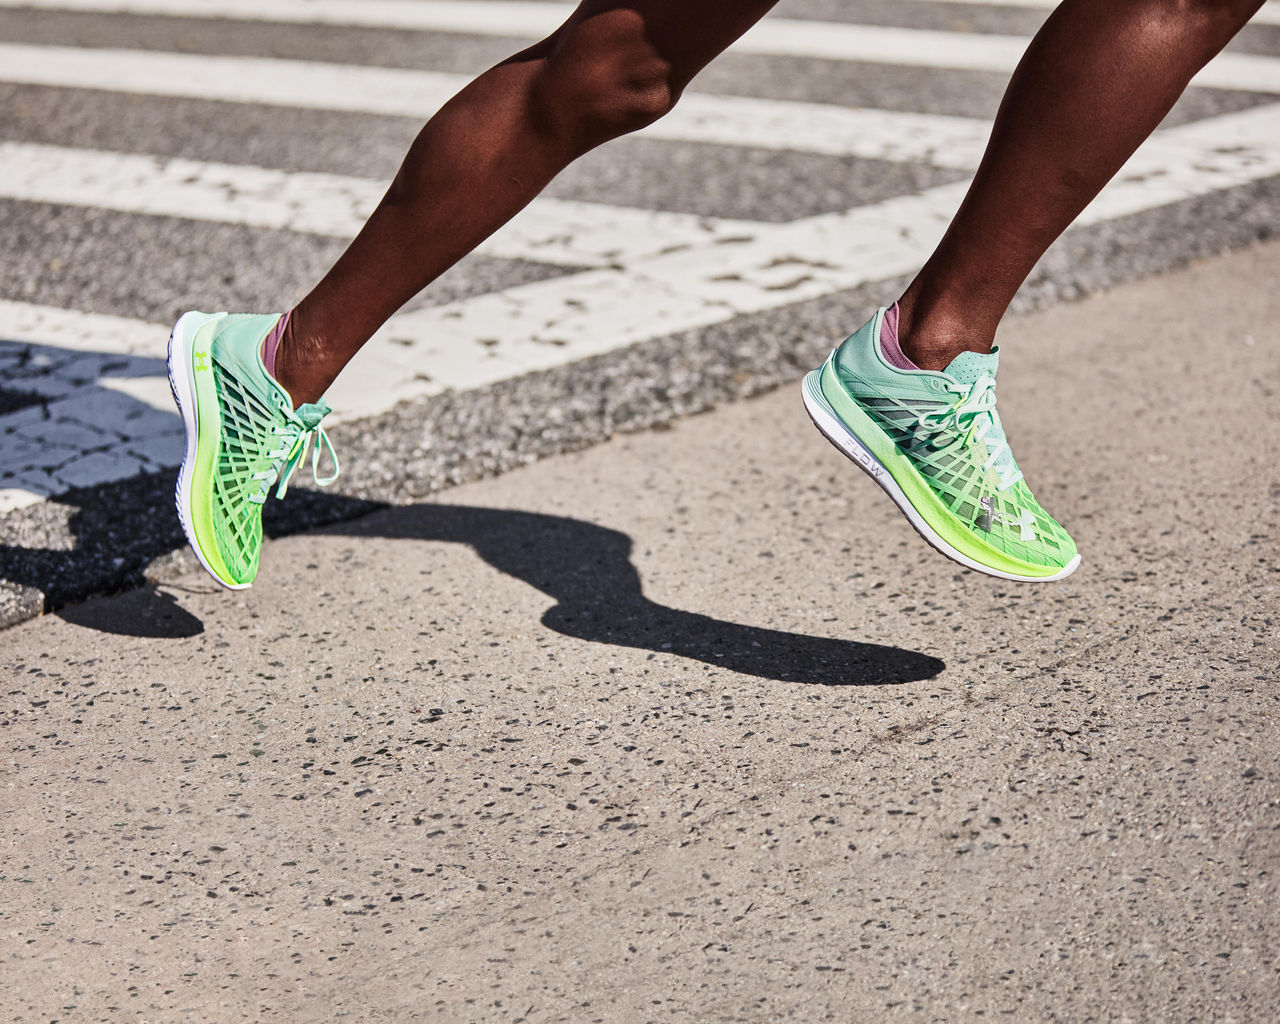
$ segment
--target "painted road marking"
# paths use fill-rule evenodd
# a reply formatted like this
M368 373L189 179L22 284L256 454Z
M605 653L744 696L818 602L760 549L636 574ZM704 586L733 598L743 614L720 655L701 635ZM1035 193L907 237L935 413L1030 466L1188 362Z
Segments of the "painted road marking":
M0 80L20 83L403 116L425 119L467 83L467 77L440 73L300 61L121 50L0 44ZM943 167L969 169L975 166L990 127L983 121L967 118L846 108L827 104L690 94L668 115L640 134L651 138L756 147L907 162L924 162ZM1256 58L1266 62L1280 92L1280 58Z
M952 4L962 6L988 6L1021 8L1041 10L1048 13L1058 6L1061 0L923 0L923 2ZM1280 3L1275 0L1267 0L1263 7L1251 20L1251 24L1264 24L1275 25L1280 24Z
M18 83L412 117L423 121L470 81L469 77L442 73L300 61L121 50L0 44L0 80ZM986 122L968 118L847 108L823 104L689 93L671 114L639 133L646 138L732 145L969 168L975 165L990 128Z
M11 82L181 96L426 117L471 80L467 75L292 60L164 53L164 52L0 44L0 77ZM1011 73L1026 47L1026 38L814 22L785 22L782 28L763 21L734 44L738 50L944 69ZM1280 57L1227 53L1214 58L1194 79L1192 85L1280 93ZM680 130L680 118L668 118L647 129L655 137L673 137L668 133ZM751 42L768 26L770 48ZM704 97L701 102L715 103L717 97Z
M195 219L344 238L353 238L385 189L385 182L346 176L82 149L21 142L0 142L0 198ZM654 254L751 234L761 226L756 222L540 197L477 251L493 256L571 266L624 265ZM1158 133L1141 151L1146 166L1159 167L1171 156L1167 133ZM975 168L981 149L970 145L968 170ZM969 140L974 142L985 124L976 121Z
M519 286L503 292L404 314L379 335L402 343L380 347L404 379L411 368L439 367L440 382L468 388L494 382L515 372L542 369L645 340L723 322L741 314L758 312L916 270L935 246L966 188L963 183L937 187L915 195L778 225L765 225L749 240L643 260L621 270L601 270ZM1095 223L1280 174L1280 103L1164 130L1153 147L1141 151L1082 216L1080 224ZM405 383L428 393L422 381Z
M975 33L965 34L934 30L797 21L771 23L767 19L756 25L733 46L736 51L844 61L854 61L944 69L1012 73L1031 40L1027 37ZM1247 54L1225 53L1215 58L1191 81L1194 86L1280 93L1280 58Z
M461 0L329 0L97 0L0 0L0 7L100 13L113 13L374 27L538 39L555 31L574 10L575 3L538 0L485 0L484 4ZM845 22L815 22L804 19L768 18L734 46L735 51L855 60L874 60L862 54L868 30L879 26L863 26ZM943 0L949 3L990 6L1010 6L1050 11L1060 0L968 0ZM1280 4L1269 2L1252 20L1260 24L1280 24ZM795 31L795 26L818 26L813 33ZM967 36L980 39L985 33ZM943 33L954 38L958 33Z
M59 147L39 144L0 142L0 197L244 225L345 238L353 237L386 189L386 183L351 177ZM477 251L488 255L578 267L624 263L661 252L751 233L758 225L754 222L540 197Z

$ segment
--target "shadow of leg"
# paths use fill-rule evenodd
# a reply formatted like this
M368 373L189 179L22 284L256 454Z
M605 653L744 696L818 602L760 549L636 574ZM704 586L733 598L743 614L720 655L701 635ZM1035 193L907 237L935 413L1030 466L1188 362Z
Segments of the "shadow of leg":
M492 567L532 585L559 602L543 616L542 623L562 634L594 642L678 655L760 678L829 685L893 684L934 677L946 666L940 660L920 653L887 646L797 634L733 623L656 604L643 595L639 574L630 561L632 542L626 534L576 519L511 510L430 504L391 510L361 522L353 533L409 539L447 541L469 545Z
M119 596L94 599L84 603L63 608L56 612L57 616L72 624L112 634L152 638L177 639L199 635L204 629L202 621L181 607L174 596L148 585Z
M934 677L946 666L939 658L890 646L798 634L728 622L645 602L594 610L557 605L543 617L543 624L565 635L622 646L672 653L748 675L781 681L826 685L880 685L897 684Z

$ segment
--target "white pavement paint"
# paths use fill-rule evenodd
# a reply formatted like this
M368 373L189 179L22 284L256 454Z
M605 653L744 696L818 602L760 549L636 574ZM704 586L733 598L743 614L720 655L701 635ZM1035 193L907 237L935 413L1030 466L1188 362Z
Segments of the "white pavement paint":
M734 45L736 51L790 56L1008 74L1013 71L1028 46L1030 38L978 33L966 34L944 31L803 21L773 22L766 20L756 25ZM1280 92L1280 58L1230 53L1219 55L1194 78L1192 84L1201 87Z
M17 83L411 117L423 121L470 81L469 77L442 73L288 60L0 43L0 80ZM685 96L673 112L640 133L644 137L930 164L967 169L975 166L990 129L985 121L951 116L846 108L833 105L693 93Z
M385 183L345 176L80 149L30 143L0 142L0 198L201 220L345 238L353 237L384 190ZM486 255L576 267L629 265L649 256L751 236L761 227L758 222L615 206L608 204L539 198L477 250ZM1160 134L1148 143L1141 156L1147 166L1159 167L1186 148Z
M742 314L762 311L909 270L934 247L964 190L964 185L950 185L878 204L780 225L763 225L753 238L644 260L624 269L595 271L560 279L560 287L544 281L444 306L406 313L384 334L404 339L400 346L382 346L390 362L401 367L402 387L427 392L442 384L474 388L519 373L552 367L652 338L720 323ZM432 367L430 383L407 379L406 370Z
M11 0L0 0L0 6L99 12L370 26L533 38L551 33L574 7L563 3L456 0L283 0ZM1010 73L1027 47L1028 38L981 33L964 33L848 23L765 18L733 44L733 52ZM1227 53L1217 58L1194 80L1198 86L1280 92L1280 62L1276 58Z
M624 268L601 268L398 315L380 332L334 387L330 397L345 421L380 412L400 401L453 388L472 388L676 332L698 328L911 271L931 252L966 187L957 183L872 205L783 224L756 224L750 237L716 239L678 252L643 256ZM0 417L7 460L44 459L7 483L0 508L54 493L69 483L116 479L178 460L177 427L162 375L128 364L130 358L154 360L163 354L168 327L123 319L0 301L0 354L23 345L41 345L92 378L94 358L101 361L101 378L53 395L53 402ZM1090 224L1280 174L1280 103L1165 130L1137 155L1081 219ZM122 353L126 365L106 366L115 353Z
M169 326L156 325L133 319L19 302L0 300L0 343L44 345L77 352L92 353L104 352L161 359L165 358Z
M504 0L411 0L205 0L0 0L0 7L116 14L129 14L372 27L532 38L544 36L555 30L574 10L575 3L528 2Z
M939 167L969 170L977 166L991 129L987 120L943 115L844 107L838 105L701 94L686 94L671 113L639 134L649 138L775 149L891 161L924 163Z
M741 314L766 310L915 270L932 251L965 190L963 182L876 204L779 225L760 225L753 238L642 260L621 270L599 270L537 283L402 315L376 338L381 365L368 364L367 376L343 396L345 409L362 416L375 398L385 402L387 379L398 379L396 399L447 387L478 387L524 371L547 368L648 339L719 323ZM1081 223L1094 223L1280 174L1280 103L1166 130L1141 151L1082 217Z
M39 144L0 142L0 197L6 198L238 224L345 238L355 235L386 187L386 183L350 177L58 147ZM703 245L754 230L757 223L540 197L478 250L486 255L576 267L613 265L692 245Z
M1280 102L1193 122L1158 132L1133 156L1113 182L1083 213L1078 223L1098 223L1280 174Z
M91 13L117 13L395 28L412 30L536 38L554 31L574 9L575 3L528 0L415 0L411 4L402 0L87 0L0 0L0 7L72 11ZM968 6L1001 6L1051 11L1061 0L940 0L946 3ZM778 32L782 39L775 41L770 26L793 24L787 19L771 17L762 22L768 30L750 47L786 46L785 28ZM1259 24L1280 24L1280 3L1270 0L1252 20ZM787 52L764 49L755 52Z

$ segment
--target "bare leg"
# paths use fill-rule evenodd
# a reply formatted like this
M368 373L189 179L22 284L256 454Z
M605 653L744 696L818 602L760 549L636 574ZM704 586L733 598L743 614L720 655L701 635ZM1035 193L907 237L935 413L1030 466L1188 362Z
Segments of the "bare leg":
M298 404L316 400L370 336L396 310L523 208L567 164L602 142L642 127L666 113L693 76L771 8L774 0L585 0L561 28L547 39L485 73L449 101L422 129L386 196L338 263L295 310L276 358L277 376Z
M1196 72L1215 55L1261 6L1260 0L1064 0L1037 34L1011 80L976 178L938 248L900 299L899 332L903 349L921 368L942 369L962 350L989 351L1001 316L1036 262L1162 120Z

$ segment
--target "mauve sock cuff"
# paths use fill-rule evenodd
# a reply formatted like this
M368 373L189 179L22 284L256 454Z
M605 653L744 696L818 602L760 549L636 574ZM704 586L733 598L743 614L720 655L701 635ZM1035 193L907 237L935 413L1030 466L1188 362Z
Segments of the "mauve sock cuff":
M262 359L267 373L274 379L275 375L275 364L278 348L291 316L291 311L282 316L265 338L262 347Z
M880 343L882 354L886 361L897 368L907 371L919 371L919 367L902 352L898 336L898 305L896 301L885 313L882 322L880 337Z

